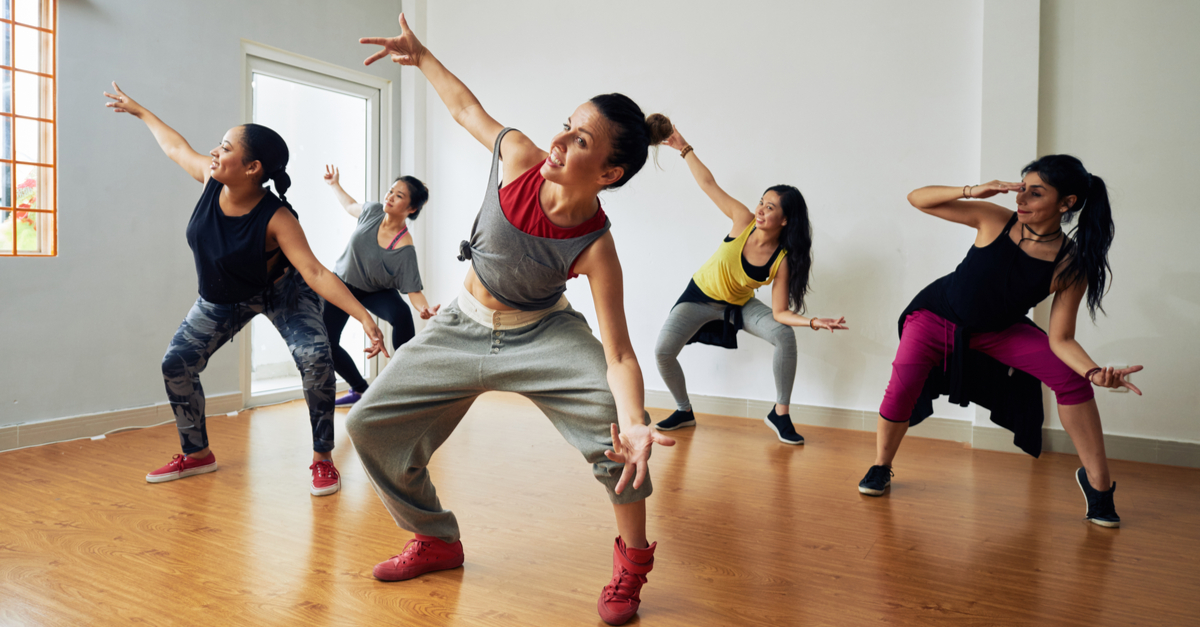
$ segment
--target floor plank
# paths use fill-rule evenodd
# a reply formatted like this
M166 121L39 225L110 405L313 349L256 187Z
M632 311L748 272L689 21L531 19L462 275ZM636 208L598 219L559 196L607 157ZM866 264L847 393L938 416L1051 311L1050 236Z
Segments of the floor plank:
M410 535L397 528L378 501L338 420L336 460L344 478L342 492L322 499L308 495L308 419L299 401L209 420L220 471L166 484L145 484L143 474L168 460L179 444L172 425L0 454L5 498L0 499L0 625L369 625L600 625L594 602L609 576L614 525L610 506L586 464L529 402L518 397L491 393L479 401L430 465L444 505L456 511L464 532L467 566L402 583L377 583L370 574L372 564L397 552ZM805 447L784 446L758 421L699 414L699 428L673 432L680 442L672 449L656 448L651 464L656 490L649 502L649 531L660 546L636 625L1200 625L1200 470L1113 461L1122 530L1102 529L1082 521L1083 500L1072 478L1076 457L1050 453L1039 460L912 436L904 442L891 495L877 499L859 495L855 487L873 456L873 433L805 426Z

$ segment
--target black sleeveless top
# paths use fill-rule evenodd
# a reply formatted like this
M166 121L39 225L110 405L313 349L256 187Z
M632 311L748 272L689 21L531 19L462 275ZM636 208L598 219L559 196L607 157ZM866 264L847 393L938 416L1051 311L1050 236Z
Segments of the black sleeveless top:
M194 254L200 296L214 304L233 304L247 301L269 289L291 264L278 248L269 255L265 249L268 223L280 207L285 206L277 196L268 191L254 208L246 215L235 217L224 215L219 204L219 195L224 185L210 177L186 229L187 241ZM273 259L273 268L267 269Z
M1041 428L1043 421L1040 381L1031 375L1008 367L988 356L968 348L971 333L1002 331L1016 324L1036 325L1026 317L1027 312L1050 294L1055 270L1069 250L1069 241L1064 243L1053 262L1032 257L1013 242L1009 234L1017 219L1015 212L998 238L984 247L973 246L954 272L938 279L921 291L906 308L898 321L901 337L906 317L917 310L927 310L955 324L954 350L949 369L933 368L909 420L913 426L933 413L932 400L947 393L950 402L965 406L973 402L990 410L993 422L1014 432L1014 444L1036 458L1041 452ZM903 417L888 417L895 421Z

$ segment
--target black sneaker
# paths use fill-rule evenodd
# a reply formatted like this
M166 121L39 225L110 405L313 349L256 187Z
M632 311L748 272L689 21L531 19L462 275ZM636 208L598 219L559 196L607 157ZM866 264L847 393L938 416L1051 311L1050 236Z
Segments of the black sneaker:
M665 420L658 422L655 426L658 431L668 431L697 425L696 423L693 410L683 411L677 410Z
M1075 474L1077 482L1085 497L1087 505L1086 517L1088 521L1103 527L1116 528L1120 526L1120 519L1116 512L1113 497L1115 490L1115 481L1109 490L1102 492L1095 489L1090 485L1084 468L1080 467Z
M872 496L882 496L887 488L890 486L890 479L894 474L891 467L882 465L872 465L865 476L860 483L858 488L860 493Z
M790 415L786 414L782 416L777 415L773 408L768 415L764 418L764 422L775 432L781 442L794 445L800 445L804 444L804 438L796 432L790 420Z

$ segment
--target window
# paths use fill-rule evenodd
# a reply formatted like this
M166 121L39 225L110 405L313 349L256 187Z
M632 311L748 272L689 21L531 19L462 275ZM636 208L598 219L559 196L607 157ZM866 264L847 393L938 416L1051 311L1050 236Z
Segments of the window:
M55 134L56 114L55 83L56 65L55 52L56 0L0 0L0 30L2 42L0 53L0 232L0 255L55 256L57 247L56 182L56 147Z

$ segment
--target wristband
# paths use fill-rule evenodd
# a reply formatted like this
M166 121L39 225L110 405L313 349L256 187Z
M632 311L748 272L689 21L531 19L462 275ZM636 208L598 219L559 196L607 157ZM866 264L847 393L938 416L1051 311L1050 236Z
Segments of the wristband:
M814 317L810 319L809 327L814 331L819 330L814 326L816 318Z
M687 155L695 149L689 144L682 149L680 153L681 158L686 158Z
M1092 380L1092 376L1096 373L1102 371L1102 368L1096 367L1089 370L1084 376L1084 377L1089 383L1094 385L1094 382Z

